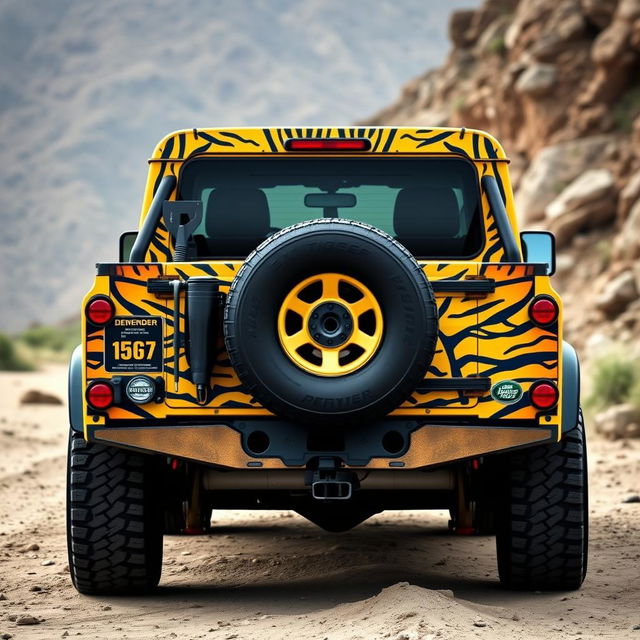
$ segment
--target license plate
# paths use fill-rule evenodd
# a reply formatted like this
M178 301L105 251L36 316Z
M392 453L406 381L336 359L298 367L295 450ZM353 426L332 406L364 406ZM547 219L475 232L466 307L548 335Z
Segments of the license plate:
M112 322L105 328L105 370L113 372L161 372L163 363L162 336L162 318L150 316L116 316Z

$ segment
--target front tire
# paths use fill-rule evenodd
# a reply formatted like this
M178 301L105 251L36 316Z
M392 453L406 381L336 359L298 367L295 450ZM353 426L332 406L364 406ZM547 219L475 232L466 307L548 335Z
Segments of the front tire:
M560 442L523 450L510 455L506 460L504 471L506 488L499 502L496 544L500 581L509 588L528 590L574 590L580 587L586 575L588 552L588 493L586 444L583 416L580 410L577 425L563 436Z
M70 432L67 467L67 530L69 566L73 584L80 593L91 595L98 594L110 594L114 595L147 591L156 587L160 579L162 563L162 511L155 491L157 471L156 460L152 457L85 441L81 435Z

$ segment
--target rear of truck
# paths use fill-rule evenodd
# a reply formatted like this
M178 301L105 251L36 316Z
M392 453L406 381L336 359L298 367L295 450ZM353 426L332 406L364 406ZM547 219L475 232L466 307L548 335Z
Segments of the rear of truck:
M98 264L95 283L83 302L83 341L71 365L70 545L74 582L81 591L91 593L150 587L159 579L162 532L197 532L207 528L212 508L291 508L329 531L345 530L388 508L449 508L456 533L496 532L501 581L515 588L576 588L582 582L586 560L586 464L579 406L578 365L574 350L562 340L562 304L549 279L553 268L553 239L543 233L518 234L506 158L499 144L485 133L466 129L254 129L186 131L168 135L152 156L139 232L119 263ZM137 497L120 508L136 512L134 543L145 552L132 555L143 565L110 564L90 540L96 531L82 523L98 517L105 473L113 487L127 485ZM87 469L111 456L119 463ZM126 485L132 468L139 483Z

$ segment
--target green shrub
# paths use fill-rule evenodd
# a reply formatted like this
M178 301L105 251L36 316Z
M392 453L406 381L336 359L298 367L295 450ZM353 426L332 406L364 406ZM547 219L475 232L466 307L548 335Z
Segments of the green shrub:
M0 370L11 371L29 371L33 369L33 366L19 354L13 340L7 335L0 333Z
M595 248L597 254L600 261L600 272L606 270L609 266L611 262L612 247L613 243L607 239L603 239L598 241Z
M64 346L65 339L61 332L54 327L46 326L37 326L28 329L20 335L20 339L33 348L50 348L56 351L61 350Z
M558 180L554 182L553 182L552 186L553 192L557 195L559 195L570 183L570 181L563 180Z
M592 363L592 392L587 401L587 405L595 409L599 409L613 405L631 401L631 391L640 385L640 370L637 362L618 354L610 354Z
M464 96L459 95L454 98L451 106L452 106L453 111L461 111L465 109L466 105L466 100L465 96Z
M505 36L501 34L502 35L497 35L488 42L487 46L487 50L491 53L499 55L504 55L506 52Z
M632 404L640 411L640 373L636 375L636 379L633 385L630 390L629 395L628 401Z
M632 129L634 120L640 113L640 87L634 86L624 93L612 109L612 116L618 130L629 133Z
M78 324L68 324L61 326L35 326L28 329L19 336L20 340L33 349L45 349L56 352L70 353L75 346L80 342L80 329Z

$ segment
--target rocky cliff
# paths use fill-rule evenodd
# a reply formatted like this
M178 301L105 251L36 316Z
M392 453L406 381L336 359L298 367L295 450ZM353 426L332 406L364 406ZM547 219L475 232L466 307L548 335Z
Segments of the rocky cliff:
M624 349L638 350L640 332L640 42L640 0L485 0L478 10L455 11L450 18L449 35L452 45L446 64L409 81L394 104L365 121L371 124L451 125L485 129L498 136L510 157L519 217L524 228L548 228L556 234L559 251L555 285L565 300L566 335L579 349L583 362L621 342Z

